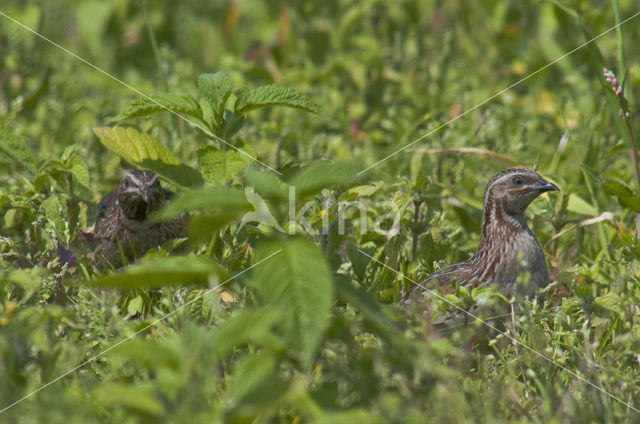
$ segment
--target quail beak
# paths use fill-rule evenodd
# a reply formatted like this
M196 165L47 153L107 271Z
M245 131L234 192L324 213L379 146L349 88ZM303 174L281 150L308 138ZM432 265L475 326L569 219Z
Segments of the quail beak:
M149 194L147 192L143 192L142 194L142 198L145 203L149 203Z
M542 193L550 191L559 191L559 187L554 184L549 182L545 180L541 180L543 181L540 181L540 187L539 185L538 190Z

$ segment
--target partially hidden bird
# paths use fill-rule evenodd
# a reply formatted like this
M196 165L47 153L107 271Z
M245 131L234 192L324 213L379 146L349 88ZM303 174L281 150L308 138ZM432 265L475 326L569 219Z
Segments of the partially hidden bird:
M476 252L469 260L457 263L433 273L412 288L402 299L403 305L422 304L430 294L430 290L439 287L451 291L455 283L468 289L495 285L501 293L507 297L511 297L517 292L525 296L530 296L549 283L549 275L543 251L536 237L525 221L524 214L528 205L542 193L560 190L557 186L530 169L510 168L499 172L491 178L484 191L480 242Z
M105 264L117 268L143 255L150 249L161 245L174 238L184 237L188 218L183 216L167 221L154 221L150 216L164 207L173 195L171 191L163 189L156 173L146 170L133 170L126 175L117 188L105 195L98 205L98 217L92 233L81 233L83 241L89 242L92 247L89 256L94 264L100 266Z

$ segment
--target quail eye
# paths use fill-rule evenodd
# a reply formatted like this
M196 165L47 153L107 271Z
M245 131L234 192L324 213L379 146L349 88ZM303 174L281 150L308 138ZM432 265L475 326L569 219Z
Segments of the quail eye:
M123 187L125 188L129 188L130 184L128 180L129 179L125 179L123 182Z
M513 184L516 185L522 185L523 182L521 177L514 177L512 180Z

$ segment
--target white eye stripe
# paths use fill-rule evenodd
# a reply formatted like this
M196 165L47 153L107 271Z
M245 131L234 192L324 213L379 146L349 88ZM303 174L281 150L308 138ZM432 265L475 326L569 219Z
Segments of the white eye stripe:
M133 173L129 173L127 177L132 183L139 186L143 184L141 182Z
M516 177L524 178L529 174L521 173L516 173L512 174L507 174L501 177L494 181L493 185L503 182L505 180L510 179Z
M158 179L158 175L156 174L155 173L151 179L150 179L148 183L149 185L153 185Z

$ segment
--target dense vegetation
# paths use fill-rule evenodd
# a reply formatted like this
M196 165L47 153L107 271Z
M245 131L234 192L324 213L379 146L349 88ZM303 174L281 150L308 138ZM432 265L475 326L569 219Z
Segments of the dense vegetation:
M328 0L319 2L246 1L7 1L2 3L0 23L0 422L527 422L640 422L640 324L636 325L640 295L636 212L640 213L636 168L640 85L639 16L538 72L541 68L640 11L633 0L536 2ZM473 324L442 335L418 316L407 318L396 304L410 286L440 266L470 257L478 243L484 184L497 170L516 165L535 169L561 187L561 192L542 196L528 208L528 221L545 249L554 282L533 299L515 299L516 321L501 334ZM162 216L191 215L189 238L163 245L122 270L95 271L86 258L69 267L63 250L96 220L95 204L134 166L154 170L177 196ZM465 308L483 300L487 293L459 291L446 299ZM601 68L612 69L625 90L617 97ZM13 22L11 17L96 66L91 66ZM181 254L168 255L181 242Z

